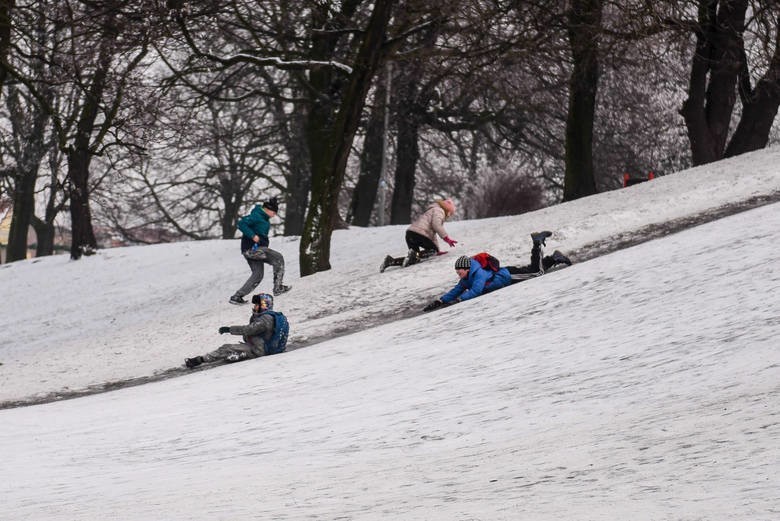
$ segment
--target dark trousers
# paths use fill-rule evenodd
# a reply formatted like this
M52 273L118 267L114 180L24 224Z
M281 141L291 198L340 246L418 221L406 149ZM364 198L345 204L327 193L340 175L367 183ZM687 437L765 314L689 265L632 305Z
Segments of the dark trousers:
M543 251L540 243L534 243L531 253L530 260L530 264L525 266L505 266L511 275L511 283L521 282L544 274L544 272L556 263L551 256L543 256Z
M405 238L408 248L424 252L428 251L434 253L438 253L439 250L435 243L430 239L416 232L407 230Z
M408 248L417 252L417 259L430 256L439 252L439 250L436 246L435 243L428 238L416 232L407 230L405 237L406 243ZM385 261L383 269L390 266L403 266L405 257L394 258L389 256ZM416 260L410 264L416 263L418 261Z

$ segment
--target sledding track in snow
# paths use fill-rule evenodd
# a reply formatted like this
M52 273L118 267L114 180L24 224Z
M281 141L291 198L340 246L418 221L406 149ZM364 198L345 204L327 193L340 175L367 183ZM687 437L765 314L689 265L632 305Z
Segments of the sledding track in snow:
M588 244L572 251L566 250L570 258L576 263L581 263L597 257L627 248L725 217L780 201L780 190L769 194L756 196L693 215L661 223L649 225L629 232L613 235L608 239ZM217 367L222 364L210 364L193 370L180 366L157 372L151 375L110 381L92 385L82 389L63 390L28 398L0 402L0 409L5 409L71 399L169 379ZM366 330L388 323L413 317L421 314L422 304L416 300L409 300L403 305L398 305L398 311L392 314L384 314L364 315L363 321L334 323L334 327L325 334L313 337L308 337L288 345L288 351L304 348L333 338Z

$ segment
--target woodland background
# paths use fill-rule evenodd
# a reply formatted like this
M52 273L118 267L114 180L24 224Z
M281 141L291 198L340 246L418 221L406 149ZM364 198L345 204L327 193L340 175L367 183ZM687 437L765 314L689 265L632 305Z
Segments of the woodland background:
M301 276L329 269L331 233L339 227L406 223L433 198L453 197L464 219L514 214L620 187L624 173L643 178L651 171L658 176L761 148L778 141L775 121L780 100L780 4L775 0L570 0L516 1L460 0L292 1L192 0L0 0L0 205L11 216L5 262L26 258L32 227L37 256L53 254L57 241L65 241L74 260L112 243L146 243L235 237L237 217L272 194L282 197L283 234L301 237L299 255Z

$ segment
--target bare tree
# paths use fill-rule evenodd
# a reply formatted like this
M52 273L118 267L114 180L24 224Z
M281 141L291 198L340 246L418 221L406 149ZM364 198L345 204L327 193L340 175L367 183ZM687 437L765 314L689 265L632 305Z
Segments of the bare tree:
M23 82L11 81L6 89L5 104L10 132L3 134L0 143L2 154L14 160L14 166L9 179L9 191L13 198L13 209L6 260L13 261L26 258L28 230L34 219L36 190L41 163L51 148L53 139L50 130L51 113L50 108L58 95L52 81L56 74L50 65L55 59L58 50L56 35L51 32L51 24L42 13L48 2L37 2L36 9L15 13L14 23L15 29L14 43L16 49L23 48L27 50L25 60L21 57L19 52L14 52L4 60L3 71L15 71L36 82L36 89L34 93L24 87ZM19 33L29 37L20 42Z
M54 254L55 230L55 220L65 208L68 202L62 183L64 158L62 151L57 148L53 141L49 146L49 151L47 162L48 177L40 192L44 195L44 211L42 216L33 215L31 224L36 231L36 257Z
M6 99L12 131L8 137L10 141L3 144L8 156L15 158L15 168L12 176L13 212L9 234L7 253L7 261L13 261L27 258L27 234L34 215L36 188L41 162L49 151L46 140L50 139L45 130L49 121L48 114L34 103L26 103L21 99L24 93L12 85L7 90Z
M123 128L131 119L121 111L127 87L138 78L133 75L144 63L150 40L157 33L153 28L157 19L154 1L107 0L97 1L80 0L50 4L44 1L25 6L32 24L18 26L19 41L34 40L36 24L51 35L50 65L53 79L34 77L23 65L5 68L15 82L23 86L52 120L58 147L65 152L68 169L67 179L64 185L70 204L72 234L71 257L76 259L95 250L96 244L89 201L91 187L90 178L90 165L93 157L102 154L111 146L134 146L122 141ZM66 85L73 89L72 104L52 105L45 94L55 85ZM15 53L23 63L29 63L24 52L25 45L18 44ZM16 15L13 19L23 21L23 17Z
M66 150L68 169L68 191L70 199L71 229L72 239L70 255L74 260L97 249L89 200L89 188L90 165L93 156L103 153L104 147L111 145L105 140L116 120L131 74L141 65L148 52L151 38L150 28L139 23L136 17L144 15L143 11L122 11L130 6L130 2L115 0L99 4L85 5L83 11L70 13L67 19L74 30L87 20L93 23L94 33L82 35L74 33L80 49L70 56L71 70L76 81L85 84L84 95L74 117L75 123L73 135L60 135L61 146ZM85 58L82 49L89 49L92 44L97 47L92 67L80 62Z
M742 109L740 120L725 150L725 158L763 148L768 144L771 129L780 107L780 6L775 2L760 2L753 7L754 15L751 25L753 29L752 45L760 56L758 66L750 71L747 49L743 49L742 64L739 75L738 88ZM764 71L753 85L753 77L757 68Z
M427 160L424 156L450 154L452 143L461 161L459 166L472 184L499 157L523 146L531 147L531 134L549 133L549 116L542 117L538 106L529 101L548 96L549 82L533 81L539 74L534 69L545 70L540 64L551 51L542 49L553 47L556 36L545 21L558 16L554 6L544 5L460 2L453 2L436 10L436 22L405 43L393 57L393 126L396 153L391 223L408 223L413 209L421 199L424 203L436 193L452 196L462 193L463 175L438 175L429 167L436 159ZM458 179L458 183L437 186L421 178L429 173L440 182L447 178ZM445 140L433 138L436 133L445 134ZM530 130L537 125L541 132Z
M292 12L300 15L294 24L282 25L276 3L256 2L235 2L221 6L211 4L196 12L180 13L181 29L194 54L188 70L182 67L181 74L194 70L193 64L200 61L229 70L272 67L287 71L300 87L291 91L303 94L303 98L294 101L304 112L303 125L290 127L293 131L302 129L311 173L310 195L300 245L300 268L302 276L329 269L330 239L333 229L341 221L338 204L347 162L369 88L375 72L387 51L387 33L393 9L399 2L389 0L370 2L353 0L335 4L316 2L302 2L299 10L286 9L284 16L288 20ZM223 15L234 21L228 34L222 35L226 51L219 55L204 51L193 36L193 28L207 27ZM272 95L269 89L261 93L249 88L256 95ZM269 18L254 16L261 12ZM292 31L293 26L302 36Z
M688 95L680 111L687 126L693 163L699 165L766 146L780 102L780 4L770 0L702 0L695 3L698 7L695 21L680 17L672 19L673 26L693 30L696 40L696 49L692 56ZM732 134L732 120L735 116L738 94L742 104L739 121ZM746 39L749 35L752 57L747 54ZM753 87L753 77L758 80ZM751 62L757 69L751 70Z
M374 3L373 9L361 37L354 40L356 51L352 60L352 70L345 79L340 72L329 69L318 69L311 71L309 80L313 88L322 97L321 102L310 108L307 129L307 137L312 165L312 184L311 197L299 251L301 275L307 275L330 268L330 237L339 220L338 203L348 157L371 81L382 57L386 34L395 1L379 0ZM323 61L336 59L339 39L335 34L315 34L312 47L312 58ZM329 23L328 9L315 9L312 25L318 27Z
M121 169L121 182L111 184L109 197L99 196L99 204L111 227L126 239L133 242L152 242L182 238L200 240L214 237L215 222L222 238L234 238L236 223L245 204L257 202L264 192L281 192L284 188L281 161L286 157L283 146L273 128L257 124L271 118L269 107L256 97L226 102L211 98L202 98L182 89L173 89L158 108L161 112L152 132L144 141L153 143L144 155L134 160L128 156Z

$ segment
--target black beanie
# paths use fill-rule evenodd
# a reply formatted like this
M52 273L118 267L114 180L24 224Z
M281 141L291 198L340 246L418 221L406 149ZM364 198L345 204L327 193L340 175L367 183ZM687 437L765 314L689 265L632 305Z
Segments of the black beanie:
M470 257L463 255L465 256L460 256L455 262L455 269L470 269L470 261L471 261Z
M277 213L278 211L279 206L278 201L276 197L272 197L267 201L263 204L263 207Z

